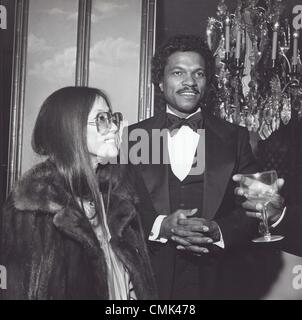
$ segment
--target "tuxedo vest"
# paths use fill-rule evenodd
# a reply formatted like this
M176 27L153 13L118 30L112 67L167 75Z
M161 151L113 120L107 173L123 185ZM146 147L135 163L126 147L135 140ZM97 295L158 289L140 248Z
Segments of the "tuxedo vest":
M203 205L203 197L204 177L204 173L197 175L189 175L181 182L173 173L169 165L169 189L170 203L171 213L179 209L191 209L198 208L198 216L201 216Z

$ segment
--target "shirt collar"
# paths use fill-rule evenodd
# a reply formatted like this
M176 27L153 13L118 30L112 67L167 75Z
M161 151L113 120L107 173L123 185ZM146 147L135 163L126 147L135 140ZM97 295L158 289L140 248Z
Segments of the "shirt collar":
M177 116L177 114L170 109L168 105L166 107L166 113L169 113L174 115ZM188 115L186 118L187 119L199 112L201 112L201 108L200 107L193 113Z

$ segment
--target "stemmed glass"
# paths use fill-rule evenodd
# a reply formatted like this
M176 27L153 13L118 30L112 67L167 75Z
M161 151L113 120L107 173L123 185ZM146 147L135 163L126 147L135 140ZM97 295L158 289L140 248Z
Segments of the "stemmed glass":
M244 196L249 200L253 200L262 205L262 217L264 228L264 232L263 236L252 240L254 242L270 242L282 240L285 237L278 235L271 235L269 229L267 211L267 206L270 202L273 196L278 192L277 180L278 178L276 170L271 170L252 174L243 174L240 183L240 188L242 188L244 192Z

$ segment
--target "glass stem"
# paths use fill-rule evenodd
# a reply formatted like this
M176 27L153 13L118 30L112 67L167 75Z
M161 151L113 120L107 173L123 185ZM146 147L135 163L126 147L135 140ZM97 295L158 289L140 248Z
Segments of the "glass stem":
M267 213L267 204L264 204L263 207L262 213L262 217L265 229L264 236L265 240L269 241L271 238L271 234L269 230L268 220Z

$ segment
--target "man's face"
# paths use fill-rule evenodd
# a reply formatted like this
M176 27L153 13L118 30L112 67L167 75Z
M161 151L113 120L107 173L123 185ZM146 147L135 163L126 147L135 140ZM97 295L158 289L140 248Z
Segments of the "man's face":
M165 66L163 79L159 86L164 95L164 97L167 103L173 111L180 116L185 116L194 112L197 108L202 97L203 97L206 86L205 66L205 62L202 56L195 52L187 51L189 52L175 52L168 58L166 66Z

